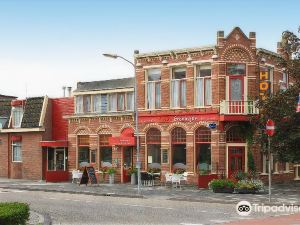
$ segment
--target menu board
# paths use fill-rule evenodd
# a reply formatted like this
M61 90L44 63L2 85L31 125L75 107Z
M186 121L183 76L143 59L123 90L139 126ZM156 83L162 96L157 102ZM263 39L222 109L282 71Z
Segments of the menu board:
M95 173L95 169L92 167L85 167L84 171L83 172L82 179L81 177L80 184L78 185L85 184L87 185L90 181L91 184L97 184L97 179Z

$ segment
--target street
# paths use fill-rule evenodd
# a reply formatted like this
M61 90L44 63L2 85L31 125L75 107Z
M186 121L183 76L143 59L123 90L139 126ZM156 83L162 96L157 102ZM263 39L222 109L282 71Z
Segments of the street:
M263 215L253 214L247 217L241 217L236 213L234 204L205 203L199 202L177 201L162 199L144 199L97 196L78 194L59 193L36 191L28 191L0 188L0 201L16 201L29 203L32 210L42 214L48 214L52 220L52 224L108 224L177 224L181 225L194 224L211 224L224 223L232 221L261 217Z

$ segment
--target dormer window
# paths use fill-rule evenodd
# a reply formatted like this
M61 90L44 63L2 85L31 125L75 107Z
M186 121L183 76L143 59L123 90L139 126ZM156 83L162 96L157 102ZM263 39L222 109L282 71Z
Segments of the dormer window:
M23 108L21 107L13 107L12 110L12 127L15 128L20 128L21 126L22 119L23 115Z

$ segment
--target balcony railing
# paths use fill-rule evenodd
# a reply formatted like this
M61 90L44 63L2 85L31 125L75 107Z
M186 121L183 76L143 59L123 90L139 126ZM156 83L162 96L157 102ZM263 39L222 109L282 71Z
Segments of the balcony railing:
M220 103L220 114L229 115L243 115L254 114L258 114L259 112L258 108L255 105L255 101L225 101L225 100Z

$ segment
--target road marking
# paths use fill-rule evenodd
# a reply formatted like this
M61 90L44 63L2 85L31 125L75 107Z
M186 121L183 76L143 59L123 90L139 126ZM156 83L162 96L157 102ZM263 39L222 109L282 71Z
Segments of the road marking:
M200 224L186 223L179 223L182 225L202 225L204 224Z
M229 220L210 220L211 222L216 223L226 223L231 221Z
M160 207L151 206L139 205L124 204L119 204L122 205L133 207L141 207L148 208L159 209L163 209L174 210L174 208Z
M49 197L48 199L52 200L56 200L58 198Z
M81 200L75 200L77 199L71 201L79 202Z

